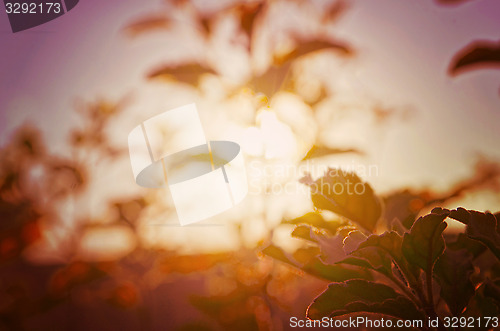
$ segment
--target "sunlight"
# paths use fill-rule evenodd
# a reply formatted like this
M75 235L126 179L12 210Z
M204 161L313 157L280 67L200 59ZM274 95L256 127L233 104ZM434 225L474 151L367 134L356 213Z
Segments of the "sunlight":
M291 159L296 156L297 144L296 139L290 127L278 119L275 112L270 107L262 108L257 112L256 118L257 126L253 126L244 130L242 145L244 152L253 156L261 156L268 160L273 159Z

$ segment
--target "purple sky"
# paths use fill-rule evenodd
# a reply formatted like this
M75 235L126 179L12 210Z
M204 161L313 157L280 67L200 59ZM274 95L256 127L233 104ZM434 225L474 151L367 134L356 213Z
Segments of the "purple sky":
M443 184L463 176L477 151L500 159L498 123L500 119L500 71L486 70L468 73L453 79L446 75L447 66L453 54L474 39L498 40L500 28L500 0L472 0L464 5L453 7L439 7L431 0L359 0L353 2L352 8L339 23L338 34L353 44L360 51L355 63L356 69L346 69L347 74L355 76L368 92L391 105L411 106L418 110L414 119L404 125L397 125L388 130L383 152L372 155L372 162L379 164L382 170L381 179L391 187L398 184L424 185L435 182ZM27 121L40 125L55 148L61 144L76 116L73 107L74 99L92 100L99 96L116 99L140 86L144 81L144 73L163 57L175 51L177 45L166 42L151 44L127 38L120 29L128 22L161 7L161 1L111 0L81 0L78 6L61 18L27 31L11 34L6 13L0 12L0 143L4 143L14 128Z

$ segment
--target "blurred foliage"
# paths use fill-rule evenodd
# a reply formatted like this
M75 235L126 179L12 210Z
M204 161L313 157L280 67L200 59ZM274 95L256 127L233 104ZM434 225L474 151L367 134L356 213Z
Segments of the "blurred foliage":
M380 201L370 186L365 185L357 175L349 172L345 172L339 169L331 169L329 168L326 175L315 181L308 175L300 181L311 188L311 198L316 208L324 210L329 210L354 222L359 226L368 230L373 231L377 221L380 217L382 212L382 206ZM357 190L361 187L361 190Z
M478 41L470 44L456 54L449 69L449 73L453 76L468 70L484 67L500 67L500 43L485 41Z
M33 126L20 127L0 152L0 330L85 330L92 329L151 330L155 329L204 330L280 330L286 328L288 318L304 312L314 293L331 283L310 305L306 312L309 318L371 312L398 318L421 318L425 316L496 316L499 311L499 231L498 215L465 210L434 209L429 215L417 218L424 211L480 189L498 189L500 172L498 164L480 160L473 176L444 193L410 189L379 196L354 173L329 173L315 181L309 175L302 182L317 188L311 193L315 210L300 217L282 222L283 226L295 225L292 236L304 243L292 253L267 241L259 247L244 248L231 252L185 255L173 250L155 249L142 242L137 227L154 198L148 195L126 196L101 202L114 212L105 225L93 218L73 224L60 213L61 205L93 194L92 187L96 162L116 162L127 153L110 139L109 128L111 121L121 115L127 100L115 103L102 100L80 106L81 124L70 133L70 156L61 156L48 149L40 132ZM174 14L193 18L194 25L205 41L210 41L221 18L236 17L239 27L233 42L243 43L249 59L250 74L225 86L225 98L230 99L243 91L250 91L256 98L255 112L282 91L294 93L313 111L334 93L322 81L319 94L312 98L303 97L297 79L301 61L320 52L329 52L347 60L356 53L352 46L322 30L315 34L285 31L289 47L271 49L269 66L258 70L253 66L258 35L269 19L269 10L280 1L235 1L209 11L188 0L165 1L165 9L130 23L124 31L133 38L155 31L170 31L180 22ZM78 251L80 240L93 228L112 228L127 225L139 242L131 251L115 259L97 260L82 259ZM198 90L205 75L221 76L218 68L202 56L199 60L162 64L145 75L151 80L171 80ZM456 57L449 72L455 74L481 63L498 62L495 53L499 48L493 44L474 44ZM335 24L348 7L348 1L327 1L322 9L306 1L281 2L314 13L312 19L325 27ZM303 160L346 153L363 153L348 146L336 147L317 139ZM38 251L40 242L57 247L52 253L59 261L42 264L29 258L30 250ZM345 186L348 181L366 188L363 194L351 196L322 191L323 184ZM467 225L464 233L448 236L442 234L447 216ZM391 111L374 106L373 111L379 120L394 115ZM55 230L65 230L57 239ZM460 3L465 1L444 1L438 3Z

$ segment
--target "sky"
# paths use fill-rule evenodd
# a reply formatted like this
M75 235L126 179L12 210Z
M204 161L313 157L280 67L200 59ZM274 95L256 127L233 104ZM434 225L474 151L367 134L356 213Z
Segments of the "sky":
M356 0L335 28L336 35L350 43L357 50L355 58L331 71L317 69L329 75L338 75L336 82L342 102L364 108L363 100L375 100L384 106L410 110L412 115L392 122L377 133L365 130L366 122L362 114L347 114L350 124L336 128L327 134L327 139L341 143L367 146L367 157L358 162L378 165L379 175L368 179L379 191L408 186L442 189L467 176L479 153L500 161L500 132L497 125L500 119L500 70L473 71L453 78L446 75L449 63L454 54L473 40L498 40L500 28L500 2L496 0L472 0L460 6L439 6L433 1L372 0L366 1ZM77 7L60 18L38 27L14 34L10 30L5 12L0 13L0 144L5 144L16 127L27 122L40 126L54 151L63 150L68 130L79 121L73 107L77 100L94 100L99 97L114 100L131 93L137 98L129 111L129 118L115 138L125 143L129 131L139 122L161 111L161 107L191 102L188 96L171 96L170 100L153 106L146 100L164 92L156 87L145 86L145 73L165 59L200 50L195 41L188 47L177 43L179 35L173 37L156 35L139 39L128 38L122 29L130 22L163 7L161 1L107 0L81 0ZM352 157L337 161L352 164Z

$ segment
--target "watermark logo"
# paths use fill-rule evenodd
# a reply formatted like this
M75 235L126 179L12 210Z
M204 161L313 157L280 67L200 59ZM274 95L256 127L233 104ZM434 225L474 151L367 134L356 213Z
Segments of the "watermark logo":
M152 188L169 187L181 226L197 222L216 215L231 208L243 200L248 192L248 186L243 156L239 145L230 141L207 141L201 123L195 104L190 104L157 115L145 121L132 130L128 137L129 150L132 168L136 182L140 186Z
M361 195L365 194L367 184L359 179L358 176L362 178L379 177L379 172L378 165L374 164L361 164L354 161L350 163L338 164L327 164L311 159L298 164L292 163L267 163L260 160L253 160L248 164L249 190L249 194L254 195L294 195L298 194L303 195L320 193L330 195ZM331 179L316 181L311 178L320 178L324 176Z
M63 15L72 9L78 4L79 0L4 0L5 9L12 29L14 33L29 29L40 25L46 23Z

